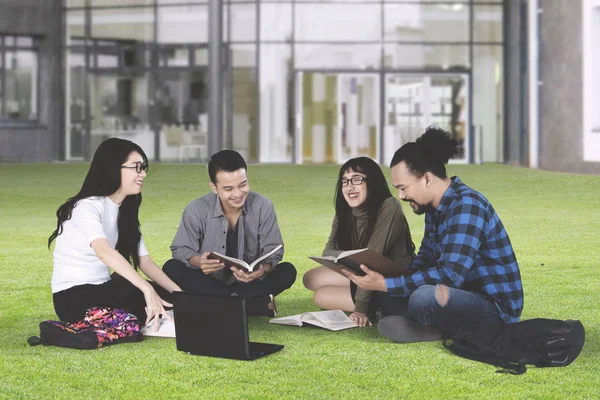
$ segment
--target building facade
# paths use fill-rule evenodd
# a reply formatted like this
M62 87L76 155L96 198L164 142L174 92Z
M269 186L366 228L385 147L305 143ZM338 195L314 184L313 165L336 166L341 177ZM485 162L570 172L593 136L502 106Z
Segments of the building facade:
M579 51L581 76L570 83L571 76L551 78L571 70L576 57L562 57L563 66L544 60L558 53L578 50L549 27L562 24L571 31L582 30L584 2L578 10L555 1L493 0L454 1L362 0L68 0L37 1L1 0L0 5L0 100L0 161L88 160L100 142L113 135L136 141L154 161L205 161L212 143L238 150L251 162L339 163L362 154L387 165L394 151L406 141L414 140L428 125L438 125L450 131L462 146L456 162L506 162L550 169L594 171L594 153L583 153L584 142L594 146L594 137L584 140L584 120L571 113L559 122L561 104L577 108L575 85L583 80L583 42ZM530 11L545 7L554 10L537 14L540 47L538 73L551 79L532 92ZM211 43L221 49L217 81L210 63ZM211 106L211 82L220 82L219 107ZM539 98L538 110L532 114L531 92ZM222 122L220 132L209 129L216 117ZM529 122L539 114L539 131ZM571 97L558 101L554 90ZM569 21L553 21L552 17L569 16ZM218 16L217 34L210 28ZM557 131L570 126L570 133Z

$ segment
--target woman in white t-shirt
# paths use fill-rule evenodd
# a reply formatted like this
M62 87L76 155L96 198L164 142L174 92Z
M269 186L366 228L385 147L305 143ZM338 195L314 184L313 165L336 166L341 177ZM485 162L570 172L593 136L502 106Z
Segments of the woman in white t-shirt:
M95 306L108 306L122 308L136 315L141 322L147 324L156 318L169 318L163 306L172 306L160 298L152 284L137 273L137 267L156 284L169 292L181 290L178 286L166 276L150 257L139 229L138 211L142 200L141 192L143 181L148 170L148 160L142 149L131 141L111 137L102 143L96 151L81 189L76 195L68 199L57 211L57 228L48 239L48 246L56 239L54 250L54 266L52 278L52 290L55 310L61 321L70 322L81 320L88 308ZM110 268L115 272L111 277Z

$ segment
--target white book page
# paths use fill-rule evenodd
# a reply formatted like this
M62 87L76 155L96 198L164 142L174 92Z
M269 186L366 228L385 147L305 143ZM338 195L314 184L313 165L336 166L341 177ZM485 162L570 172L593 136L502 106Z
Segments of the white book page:
M295 315L291 316L277 318L274 318L269 321L271 323L288 325L301 326L302 324L302 315Z
M304 317L303 316L303 321L313 324L325 327L332 328L330 329L341 327L350 327L357 326L357 324L349 319L349 318L343 311L339 310L328 310L318 312L306 313Z
M244 261L243 260L231 257L230 257L216 252L212 252L217 255L223 259L226 260L235 265L242 266L250 271L251 271L251 266L249 265Z
M359 253L363 251L367 250L367 248L363 248L365 249L351 250L345 251L341 253L340 253L336 259L336 261L339 259L349 256L353 254Z
M175 327L174 323L164 317L159 320L159 327L158 331L154 331L154 326L156 319L155 319L141 329L141 331L144 336L167 337L176 338ZM173 319L173 312L174 311L170 310L166 313Z
M251 263L248 269L250 270L248 271L253 271L254 267L263 260L267 258L273 254L277 251L283 246L281 245L279 245L274 248L274 249L258 258L258 259Z

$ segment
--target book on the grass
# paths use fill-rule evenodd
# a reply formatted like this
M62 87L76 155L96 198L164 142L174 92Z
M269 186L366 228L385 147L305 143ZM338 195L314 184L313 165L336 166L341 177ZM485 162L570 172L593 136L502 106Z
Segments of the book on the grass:
M260 262L264 260L270 256L284 246L282 245L278 245L272 250L268 252L263 254L250 264L247 263L243 260L231 257L215 252L210 252L208 256L209 259L217 259L223 262L223 263L247 270L249 272L253 272L254 268L260 264Z
M329 268L343 276L342 270L346 269L358 275L362 276L366 275L360 267L361 263L365 265L370 269L380 273L386 277L394 277L402 275L409 275L413 273L403 265L365 247L364 249L352 250L342 252L337 257L329 256L310 256L309 258L319 263L324 266Z
M304 324L308 324L329 330L334 331L357 327L358 325L354 322L341 310L329 310L325 311L306 312L301 314L285 317L270 319L270 323L295 326L301 326Z
M160 325L157 331L154 330L154 325L156 322L156 318L147 325L142 328L141 331L144 336L166 337L175 338L176 336L175 331L175 327L174 323L169 320L165 318L161 318L158 322ZM173 312L174 311L170 310L166 313L173 319Z

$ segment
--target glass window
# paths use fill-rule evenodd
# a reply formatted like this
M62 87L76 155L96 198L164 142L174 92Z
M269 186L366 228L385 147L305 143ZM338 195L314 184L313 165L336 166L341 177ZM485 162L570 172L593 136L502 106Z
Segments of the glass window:
M113 6L111 7L126 6L144 6L153 5L154 0L90 0L91 6L94 7Z
M149 42L154 40L154 31L155 27L154 20L154 9L149 7L147 8L125 8L103 9L93 9L91 13L91 22L92 20L91 33L93 38L104 39L120 39L135 40L139 42Z
M30 49L34 42L33 38L23 37L6 36L1 38L3 43L0 48L0 119L4 120L21 121L38 120L38 53L36 49ZM28 44L20 48L18 44Z
M86 0L66 0L66 7L68 8L85 7L85 4Z
M376 4L296 4L295 11L295 40L300 41L379 41L381 37L381 6Z
M242 4L232 4L223 8L224 20L224 26L227 26L227 30L230 34L229 40L233 42L248 42L256 40L256 5L251 3L249 4L244 3ZM224 35L224 39L228 37L228 35Z
M231 109L231 129L223 143L227 148L231 148L241 153L247 161L258 162L258 151L257 96L258 90L256 76L256 45L232 45L231 52L232 69L231 74L231 99L229 100Z
M193 51L194 63L195 66L207 66L208 64L208 50L205 48L200 48Z
M295 44L295 54L296 68L336 68L375 69L380 68L381 62L381 46L376 44Z
M469 68L469 45L446 45L426 44L422 45L392 44L384 44L385 51L384 60L385 67L400 69L406 68L413 69L442 69Z
M291 162L292 158L291 150L293 137L293 126L292 122L293 110L293 99L291 63L291 46L283 44L263 44L260 48L260 114L260 162Z
M473 105L472 122L475 128L475 154L482 157L481 161L492 162L501 162L503 158L503 148L501 139L503 135L503 69L503 53L501 45L490 46L486 45L476 45L473 49L473 69L472 73L473 85Z
M291 39L292 29L292 8L291 4L269 3L261 3L260 14L261 21L267 21L261 23L261 41L288 41Z
M66 46L75 45L83 45L83 39L85 35L85 15L83 10L78 10L66 11Z
M388 4L384 6L384 35L386 41L433 42L437 41L444 42L469 42L469 5L458 3L456 7L450 7L444 4L412 4Z
M473 37L473 42L501 43L503 40L503 14L501 6L474 6L474 14Z
M207 6L199 5L184 5L180 6L159 7L158 12L157 41L160 43L208 43L208 10Z
M203 4L207 4L208 0L157 0L157 4L160 6L161 5L166 5L177 4L181 5L181 3Z
M381 0L327 0L327 2L332 3L347 3L345 4L352 3L381 3ZM315 3L315 0L295 0L297 4L298 3ZM282 1L291 1L289 0L279 0ZM236 0L231 0L234 1Z

